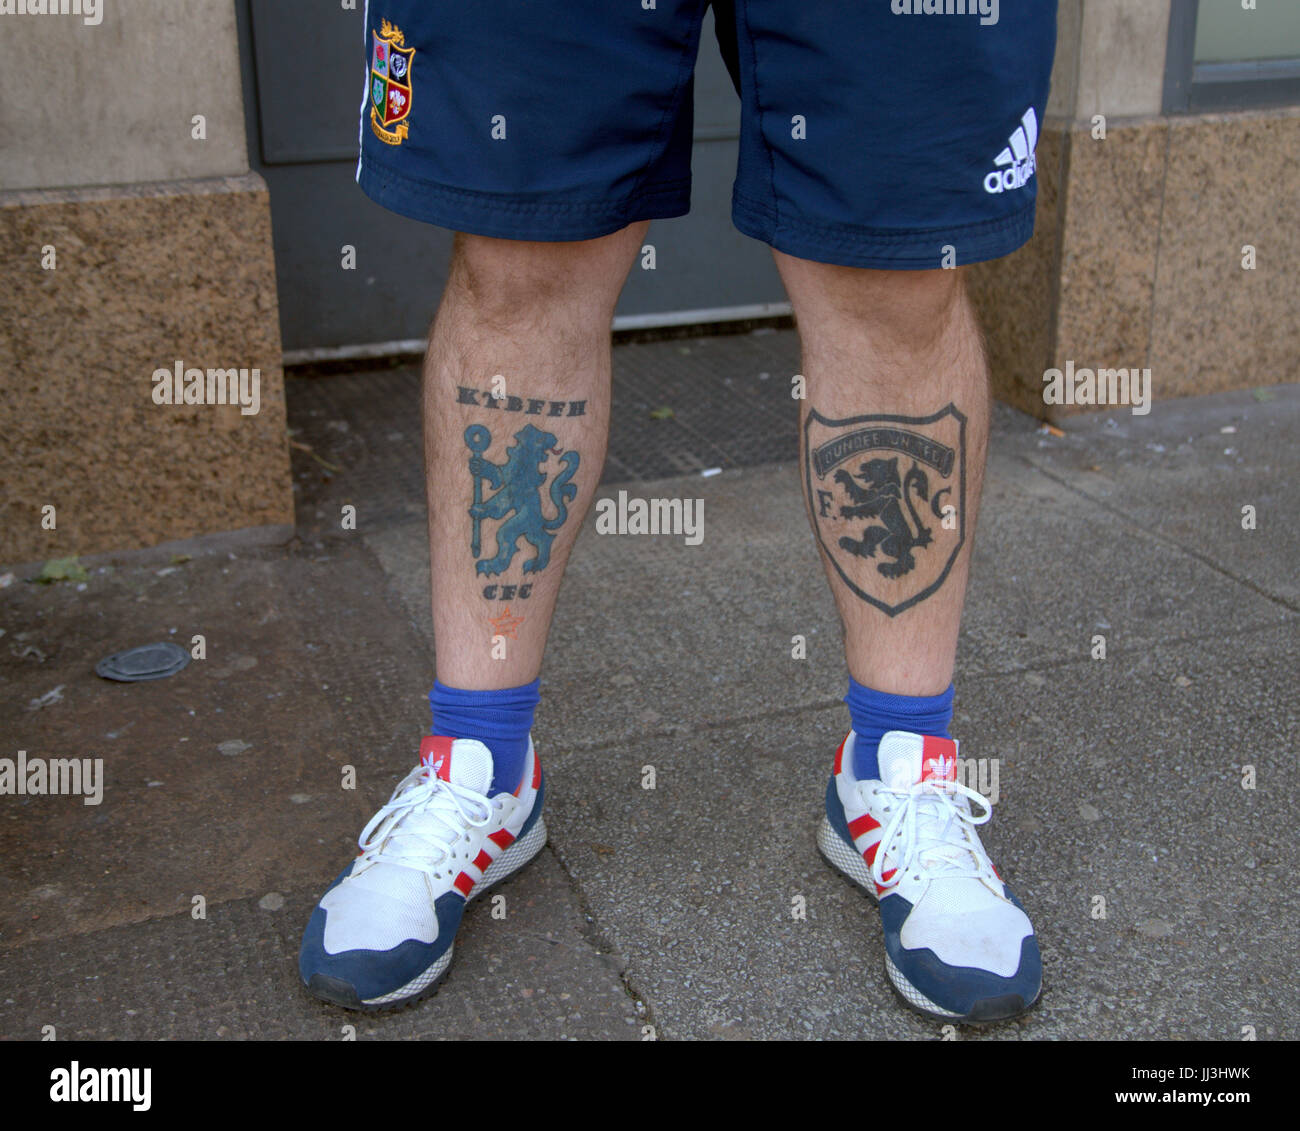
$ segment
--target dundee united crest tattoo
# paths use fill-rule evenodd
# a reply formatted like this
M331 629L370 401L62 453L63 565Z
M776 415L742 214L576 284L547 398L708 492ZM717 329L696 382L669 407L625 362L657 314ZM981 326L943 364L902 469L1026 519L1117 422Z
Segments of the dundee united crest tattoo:
M965 540L965 417L951 404L931 416L864 415L845 419L827 419L811 408L804 425L806 491L818 541L838 574L852 592L892 617L931 596L944 583Z

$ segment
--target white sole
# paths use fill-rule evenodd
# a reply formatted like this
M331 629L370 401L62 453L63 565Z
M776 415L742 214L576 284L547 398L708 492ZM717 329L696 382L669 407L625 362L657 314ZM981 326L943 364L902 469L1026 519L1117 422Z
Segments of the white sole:
M817 831L817 847L830 865L849 879L878 905L879 901L871 871L864 858L846 844L827 819L824 815ZM886 952L884 957L886 974L896 991L910 1004L922 1011L941 1018L959 1018L961 1014L947 1010L933 1002L907 980Z
M545 846L548 836L544 818L540 817L525 836L514 842L492 863L471 890L466 900L467 905L495 885L503 881L529 863ZM448 971L452 961L454 950L454 942L439 959L414 979L398 989L379 997L362 1000L363 1007L379 1007L398 1004L432 990Z

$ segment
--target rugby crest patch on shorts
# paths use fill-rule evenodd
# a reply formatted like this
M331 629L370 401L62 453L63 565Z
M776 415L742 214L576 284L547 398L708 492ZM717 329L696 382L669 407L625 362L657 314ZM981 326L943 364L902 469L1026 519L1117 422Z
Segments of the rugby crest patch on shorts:
M370 119L373 131L380 140L390 145L400 145L408 135L413 89L412 74L415 49L405 47L404 32L384 19L378 32L374 32L370 73Z

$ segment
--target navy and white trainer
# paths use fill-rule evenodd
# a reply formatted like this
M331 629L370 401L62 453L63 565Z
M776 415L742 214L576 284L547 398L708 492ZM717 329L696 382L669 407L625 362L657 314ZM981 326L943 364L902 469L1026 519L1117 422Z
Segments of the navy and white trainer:
M427 736L422 743L419 764L397 786L391 798L367 824L359 839L360 853L335 880L320 901L305 929L300 952L300 975L308 990L319 998L351 1009L376 1010L402 1005L432 993L449 972L454 940L466 903L524 866L543 849L548 834L541 813L544 789L540 766L530 738L522 781L515 793L488 794L494 766L489 748L477 740Z
M926 1015L957 1022L988 1022L1011 1018L1030 1008L1041 991L1041 959L1032 926L1019 901L999 878L974 828L991 817L991 802L957 780L957 742L895 730L884 735L879 746L880 779L858 780L853 773L854 732L850 733L837 752L817 841L825 861L878 901L885 939L885 967L889 980L906 1003ZM971 801L983 811L975 816Z

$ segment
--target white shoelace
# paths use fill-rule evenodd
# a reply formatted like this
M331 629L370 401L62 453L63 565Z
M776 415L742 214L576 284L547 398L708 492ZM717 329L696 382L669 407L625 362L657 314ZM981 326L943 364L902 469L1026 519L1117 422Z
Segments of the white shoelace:
M384 862L421 871L431 878L437 878L441 867L453 857L453 846L465 835L467 827L483 827L492 820L493 802L485 795L439 778L429 766L420 765L398 784L390 800L371 818L357 841L365 863Z
M885 888L895 887L909 870L929 878L977 878L997 882L991 863L972 841L970 829L988 821L991 816L991 803L983 795L954 780L930 780L916 783L903 790L881 785L876 792L894 800L884 806L886 811L896 810L885 828L870 871L876 884ZM887 853L897 869L888 881L883 878ZM974 802L984 811L977 818L967 805L957 803L961 797Z

